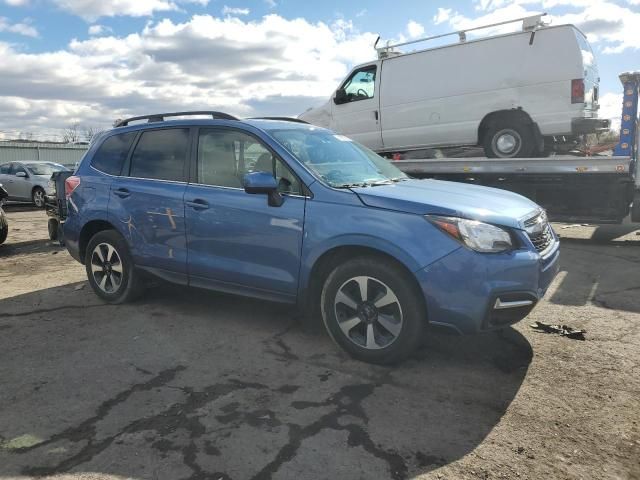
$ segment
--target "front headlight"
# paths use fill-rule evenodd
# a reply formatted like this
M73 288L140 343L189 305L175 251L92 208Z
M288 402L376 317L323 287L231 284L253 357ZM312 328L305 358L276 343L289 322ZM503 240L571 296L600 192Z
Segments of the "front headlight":
M492 253L502 252L513 248L512 240L510 234L503 229L493 225L477 221L454 217L433 216L429 215L425 217L441 230L477 252Z

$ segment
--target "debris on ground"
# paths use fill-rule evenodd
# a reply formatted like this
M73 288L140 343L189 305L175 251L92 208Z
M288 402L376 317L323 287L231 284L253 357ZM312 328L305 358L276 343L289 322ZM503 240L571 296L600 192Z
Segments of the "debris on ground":
M552 325L537 321L536 320L535 324L531 324L530 327L536 330L540 331L544 333L553 333L561 335L571 339L582 340L586 340L584 335L587 331L577 329L564 325Z
M84 288L86 284L84 283L81 284L77 285L74 288L75 291L78 291L84 289Z

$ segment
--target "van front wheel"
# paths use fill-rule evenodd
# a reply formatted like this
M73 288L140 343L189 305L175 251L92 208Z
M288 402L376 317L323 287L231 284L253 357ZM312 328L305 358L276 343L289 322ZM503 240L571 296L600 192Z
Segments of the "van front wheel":
M485 134L483 144L485 155L489 158L523 158L531 156L536 148L536 143L534 134L530 126L518 120L500 120L490 125Z

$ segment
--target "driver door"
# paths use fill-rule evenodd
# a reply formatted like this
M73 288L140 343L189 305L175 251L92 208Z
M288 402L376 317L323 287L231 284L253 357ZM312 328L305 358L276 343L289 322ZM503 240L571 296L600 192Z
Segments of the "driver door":
M335 97L332 105L333 129L339 133L347 136L373 150L378 150L383 147L379 104L380 100L379 90L380 84L379 74L380 70L380 61L373 64L354 70L339 89L344 90L345 95Z

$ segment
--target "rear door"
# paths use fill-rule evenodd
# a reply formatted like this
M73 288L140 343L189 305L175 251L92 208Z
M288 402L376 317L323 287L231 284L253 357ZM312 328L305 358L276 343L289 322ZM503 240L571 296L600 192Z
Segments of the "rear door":
M278 157L258 138L239 130L227 128L204 128L199 131L196 150L196 168L192 170L193 183L186 188L185 203L189 257L189 281L191 285L213 288L284 301L294 301L297 292L305 208L305 200L301 183ZM248 194L244 191L242 177L248 171L266 171L272 173L280 182L284 203L278 207L269 206L266 195Z
M110 190L109 213L113 221L118 223L119 229L127 238L136 264L144 267L161 276L169 276L174 281L186 281L187 258L183 199L186 187L190 138L190 128L160 128L151 130L143 130L139 135L121 176L113 179Z
M333 129L339 133L345 135L374 150L382 149L382 139L379 104L380 67L379 63L355 70L340 87L344 92L344 97L335 97L332 104Z

